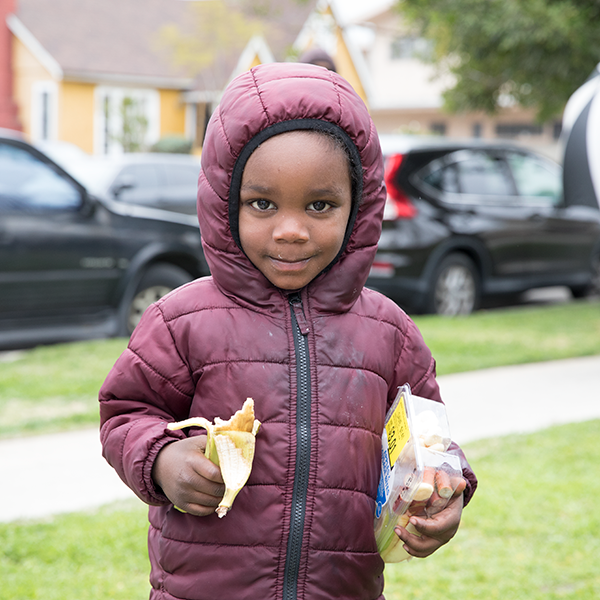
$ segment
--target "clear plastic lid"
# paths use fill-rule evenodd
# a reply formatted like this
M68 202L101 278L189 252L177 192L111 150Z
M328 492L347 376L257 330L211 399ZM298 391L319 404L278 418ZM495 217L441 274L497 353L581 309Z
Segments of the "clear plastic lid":
M411 557L402 548L402 543L393 530L398 524L406 528L411 515L429 517L444 509L462 479L460 457L447 452L451 439L446 409L442 403L412 395L408 383L400 388L396 398L387 414L382 439L382 466L375 513L375 534L379 552L386 562L397 562Z

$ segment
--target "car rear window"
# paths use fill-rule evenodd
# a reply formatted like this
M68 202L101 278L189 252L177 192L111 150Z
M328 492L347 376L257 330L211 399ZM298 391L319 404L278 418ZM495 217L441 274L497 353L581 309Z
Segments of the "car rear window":
M554 204L559 203L562 197L562 182L561 171L559 167L541 160L535 157L519 153L510 153L507 157L519 195L526 201L546 200Z

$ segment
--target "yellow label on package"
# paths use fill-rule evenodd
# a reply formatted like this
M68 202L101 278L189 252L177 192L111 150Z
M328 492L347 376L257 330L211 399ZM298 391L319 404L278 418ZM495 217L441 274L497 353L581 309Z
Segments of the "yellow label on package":
M402 395L398 404L388 421L385 427L387 433L390 468L394 465L403 448L410 438L410 433L404 400L404 395Z

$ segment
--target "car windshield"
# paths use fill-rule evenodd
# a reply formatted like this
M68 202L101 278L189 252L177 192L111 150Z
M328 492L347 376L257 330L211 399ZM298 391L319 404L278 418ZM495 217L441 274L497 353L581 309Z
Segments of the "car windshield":
M0 143L0 171L2 175L0 182L0 209L10 209L24 211L32 209L70 209L78 207L81 199L77 189L49 166L24 149L8 144Z
M111 183L114 179L120 167L116 164L110 161L90 157L90 158L71 162L68 168L69 173L89 190L92 194L104 194Z

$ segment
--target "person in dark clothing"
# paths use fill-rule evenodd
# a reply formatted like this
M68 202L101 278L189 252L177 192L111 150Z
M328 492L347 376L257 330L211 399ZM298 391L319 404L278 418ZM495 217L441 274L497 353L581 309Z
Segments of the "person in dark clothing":
M335 63L332 57L324 50L318 47L312 47L305 51L298 59L300 63L306 63L324 67L332 71L337 72Z

